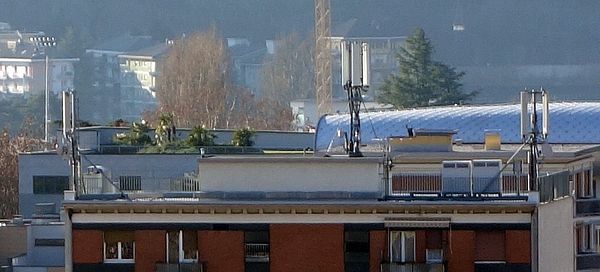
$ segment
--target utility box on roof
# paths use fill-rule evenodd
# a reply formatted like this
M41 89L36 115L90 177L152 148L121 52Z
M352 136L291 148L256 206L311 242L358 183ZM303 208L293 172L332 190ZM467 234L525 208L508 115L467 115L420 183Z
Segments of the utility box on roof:
M473 188L475 194L498 194L502 192L502 175L501 171L502 167L502 161L498 159L492 159L488 160L473 160L473 168L472 172L473 178Z
M468 160L462 161L443 161L441 174L442 178L442 194L466 194L470 195L472 191L471 185L472 169L472 162Z

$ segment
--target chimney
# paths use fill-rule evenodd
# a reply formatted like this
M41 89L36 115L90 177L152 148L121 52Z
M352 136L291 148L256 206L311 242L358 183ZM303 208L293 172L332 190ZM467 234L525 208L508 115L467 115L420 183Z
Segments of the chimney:
M488 129L490 130L485 130L484 137L484 142L485 150L501 150L501 141L500 130L494 129Z

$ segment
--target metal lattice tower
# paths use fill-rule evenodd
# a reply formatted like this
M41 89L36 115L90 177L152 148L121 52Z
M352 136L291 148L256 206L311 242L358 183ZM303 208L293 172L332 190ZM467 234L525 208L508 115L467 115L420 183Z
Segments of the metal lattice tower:
M331 83L332 71L332 61L330 36L331 38L330 29L331 22L330 15L330 0L315 0L315 39L316 43L315 52L315 86L316 92L317 112L319 117L325 114L331 113L332 109L331 103L332 95L332 87Z

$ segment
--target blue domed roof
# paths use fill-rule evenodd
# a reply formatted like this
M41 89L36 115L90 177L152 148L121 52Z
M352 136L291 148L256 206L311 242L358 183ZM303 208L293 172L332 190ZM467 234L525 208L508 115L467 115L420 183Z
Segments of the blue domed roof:
M361 113L361 142L366 145L391 136L407 136L407 127L426 129L459 130L454 139L461 139L465 143L483 143L485 130L499 130L503 143L521 143L520 126L520 105L514 104L510 105L453 106L379 112ZM550 104L550 121L548 142L560 144L589 144L600 143L600 102L561 102ZM325 115L319 121L316 133L316 150L325 150L331 143L340 144L336 136L338 128L349 132L349 114Z

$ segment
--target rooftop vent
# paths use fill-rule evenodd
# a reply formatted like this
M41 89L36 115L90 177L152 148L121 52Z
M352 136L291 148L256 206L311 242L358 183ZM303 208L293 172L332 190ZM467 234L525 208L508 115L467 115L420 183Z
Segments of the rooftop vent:
M500 130L485 130L484 139L485 150L501 150L501 141Z

